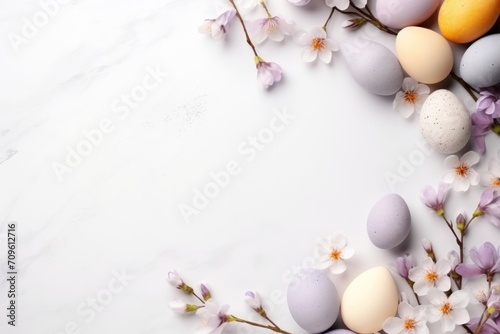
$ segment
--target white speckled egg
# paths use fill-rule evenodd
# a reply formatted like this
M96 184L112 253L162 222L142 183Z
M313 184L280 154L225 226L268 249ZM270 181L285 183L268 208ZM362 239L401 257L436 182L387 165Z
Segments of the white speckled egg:
M399 32L396 38L396 48L397 56L403 68L411 77L420 82L427 84L432 84L437 83L443 80L448 76L452 69L454 60L451 47L446 39L435 31L420 27L411 26L403 29Z
M400 89L403 81L404 75L403 71L396 56L386 47L378 43L361 38L345 40L340 47L341 52L346 62L350 73L357 83L370 92L377 95L393 95Z
M428 19L438 8L441 1L439 0L421 0L417 1L413 0L400 0L396 1L392 0L377 0L375 9L377 16L382 23L390 27L397 29L401 29L408 26L418 25Z
M388 194L377 201L369 213L367 220L367 230L369 238L376 247L384 249L391 249L401 244L409 234L411 226L411 217L409 209L403 198L397 194Z
M346 326L351 330L357 333L364 334L373 333L381 330L386 319L396 314L398 305L398 290L395 282L390 272L384 267L375 267L364 272L355 278L346 289L342 298L341 307L341 316Z
M477 87L490 87L500 83L500 34L493 34L481 38L470 45L462 57L460 71L462 78L471 85Z
M467 143L471 136L471 130L472 126L469 113L464 105L456 95L449 91L444 89L440 89L429 95L421 109L420 118L420 126L423 137L430 147L443 154L452 154L461 150Z
M311 268L299 271L293 278L288 287L287 294L287 303L291 314L296 323L305 330L311 333L319 333L328 329L333 325L337 318L339 313L339 298L335 287L333 283L323 271Z

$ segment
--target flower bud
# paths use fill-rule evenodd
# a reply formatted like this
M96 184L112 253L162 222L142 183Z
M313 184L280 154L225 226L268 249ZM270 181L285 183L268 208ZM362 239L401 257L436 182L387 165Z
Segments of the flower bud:
M364 18L359 17L361 18L350 19L343 22L342 25L343 28L351 29L355 29L365 24L368 21Z
M406 255L397 258L396 261L396 269L399 275L404 278L408 280L409 271L413 266L412 256L409 254L404 254Z
M456 225L458 230L460 231L464 231L465 229L466 223L466 219L464 215L464 214L461 213L457 216L456 221Z
M255 293L250 291L247 291L245 295L245 299L246 303L258 313L265 318L266 314L262 307L261 302L260 296L256 291Z
M449 252L447 257L450 262L452 270L454 271L457 266L460 262L459 256L457 252L453 250Z
M434 261L432 262L436 262L435 253L434 255L432 244L428 239L424 238L422 241L422 246L426 252L428 256L429 257Z
M207 301L212 298L210 291L203 283L200 284L200 288L202 295L203 299L206 301Z
M183 291L188 294L192 294L193 293L193 289L184 283L184 282L176 271L170 271L167 275L167 280L169 284L178 289Z
M174 300L169 303L169 307L175 312L179 314L183 314L190 313L194 312L202 306L199 306L191 304L187 304L184 302L180 300Z

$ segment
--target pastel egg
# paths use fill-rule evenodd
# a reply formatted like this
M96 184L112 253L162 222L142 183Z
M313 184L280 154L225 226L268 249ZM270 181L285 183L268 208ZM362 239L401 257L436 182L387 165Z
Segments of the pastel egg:
M479 87L490 87L500 83L500 34L493 34L481 38L468 47L462 58L461 63L460 72L463 79L472 86Z
M500 14L500 0L445 0L439 9L438 22L439 28L443 36L450 41L457 43L467 43L476 40L490 30L494 25Z
M452 154L461 150L467 143L471 136L471 129L472 127L469 112L461 101L456 95L449 91L444 89L440 89L430 94L423 104L420 114L420 126L423 137L430 147L443 154Z
M323 271L311 268L299 271L293 278L288 287L287 294L287 303L291 314L296 323L305 330L311 333L320 333L330 328L338 318L340 303L336 288L331 280Z
M397 56L403 68L411 77L420 82L427 84L432 84L437 83L443 80L448 76L452 69L454 60L452 50L448 42L441 35L434 31L426 28L412 26L402 29L398 34L396 38L396 48Z
M398 305L398 290L395 282L390 272L384 267L374 267L362 273L353 280L346 289L342 298L341 307L341 316L346 326L351 330L357 333L364 334L373 333L381 330L386 319L396 314Z
M441 1L439 0L421 0L417 1L413 0L400 0L396 1L392 0L377 0L375 9L377 16L382 23L392 28L399 29L409 26L417 25L428 19L438 8Z
M348 69L355 81L364 88L370 92L377 95L394 95L401 87L404 76L403 71L396 56L386 47L378 43L361 38L346 40L341 44L340 49L343 56L347 63Z
M401 244L409 234L411 226L411 215L408 206L402 197L397 194L388 194L377 201L369 213L367 220L367 230L369 238L376 247L384 249L391 249Z

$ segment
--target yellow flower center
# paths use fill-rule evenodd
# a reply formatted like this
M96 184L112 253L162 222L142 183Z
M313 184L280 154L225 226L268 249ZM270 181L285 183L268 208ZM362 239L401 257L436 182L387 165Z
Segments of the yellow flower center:
M333 249L330 254L330 256L334 261L338 261L340 259L342 252L340 251L341 250Z
M412 319L407 319L403 322L403 326L404 330L408 330L415 329L415 321Z
M500 177L495 177L497 178L492 178L491 183L491 187L500 187Z
M452 309L449 303L443 303L441 306L440 310L443 315L448 315L452 310Z
M455 173L459 176L463 177L467 175L469 168L468 166L463 163L460 163L455 169Z
M438 278L438 274L436 272L428 270L426 274L426 280L430 283L434 283L436 282Z
M267 23L266 31L268 34L274 32L278 30L278 24L273 20L268 20L268 25Z
M414 104L417 98L418 94L412 90L405 92L405 97L404 97L406 102Z
M314 50L321 50L325 47L324 40L323 38L314 38L312 41L312 46Z

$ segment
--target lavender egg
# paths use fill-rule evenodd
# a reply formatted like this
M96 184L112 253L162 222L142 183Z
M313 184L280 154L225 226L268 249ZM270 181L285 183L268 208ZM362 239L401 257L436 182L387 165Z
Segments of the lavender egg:
M367 230L369 238L376 247L384 249L391 249L401 244L409 234L411 226L411 217L409 209L403 198L397 194L388 194L377 201L369 213L367 221Z
M395 94L401 87L404 76L402 68L396 56L386 47L381 44L361 38L346 40L341 44L340 49L343 56L347 64L348 69L355 81L364 88L373 94L386 96Z
M460 71L462 78L471 85L477 87L490 87L500 83L500 34L493 34L481 38L470 45L462 57Z
M320 333L330 328L337 319L339 313L340 301L335 287L333 283L327 275L323 271L311 268L302 270L295 275L289 285L287 292L287 303L291 314L296 323L305 330L310 333Z
M442 0L400 0L396 1L392 0L377 0L375 9L377 16L382 23L392 28L399 29L406 28L404 27L418 25L431 17L433 13L437 10Z

